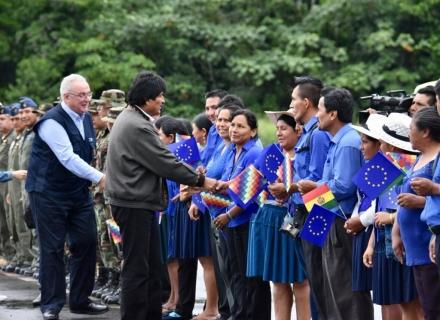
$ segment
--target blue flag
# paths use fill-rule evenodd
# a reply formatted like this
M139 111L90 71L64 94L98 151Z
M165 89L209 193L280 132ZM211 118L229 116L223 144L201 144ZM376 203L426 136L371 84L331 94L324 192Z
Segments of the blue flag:
M200 193L195 193L197 194L192 195L192 202L196 205L200 212L205 213L207 209L207 208L203 202L201 197Z
M359 189L365 193L368 198L375 199L384 192L402 181L403 177L405 176L402 170L398 168L379 151L374 157L365 164L362 167L358 172L353 179L353 182L357 185Z
M325 208L315 204L309 214L299 235L301 238L321 247L323 246L329 232L333 223L335 218L335 214L331 211Z
M260 171L271 184L276 181L278 177L277 173L279 166L284 162L284 156L276 144L272 144L264 149L261 155L257 159L255 163L255 167L260 170Z
M177 159L191 165L196 163L201 160L199 152L196 141L194 137L192 138L168 145L169 150L175 155Z
M379 210L382 211L389 212L389 210L394 211L392 210L397 210L398 206L397 201L398 192L397 194L397 186L396 186L385 192L379 197Z
M365 193L360 190L359 191L360 197L360 201L359 212L363 212L365 211L371 206L372 202L375 199L369 199L371 198L367 197Z

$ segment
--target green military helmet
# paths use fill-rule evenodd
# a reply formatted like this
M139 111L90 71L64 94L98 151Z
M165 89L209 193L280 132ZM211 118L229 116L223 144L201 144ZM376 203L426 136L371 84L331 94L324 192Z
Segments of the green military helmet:
M94 114L98 113L98 107L105 104L105 101L100 99L92 99L89 105L89 112L92 114Z
M125 95L124 91L117 89L111 89L102 92L100 99L105 101L110 108L125 107L126 105L125 99Z
M102 118L102 120L110 123L114 123L115 122L117 117L125 108L125 106L121 106L117 107L114 107L110 108L108 115Z

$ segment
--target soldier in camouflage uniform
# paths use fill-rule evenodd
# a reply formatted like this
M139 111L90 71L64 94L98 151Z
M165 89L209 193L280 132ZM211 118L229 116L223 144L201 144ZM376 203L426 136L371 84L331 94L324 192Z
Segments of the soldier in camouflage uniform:
M9 106L1 107L0 122L0 130L1 134L0 149L0 170L4 171L8 170L8 154L10 145L14 138L14 134L12 117L17 114L19 105L13 105ZM5 262L12 259L15 253L11 240L12 232L8 222L7 223L9 206L6 202L7 188L7 184L1 182L0 187L0 256L4 256L6 258ZM7 265L5 263L2 267Z
M119 297L118 292L119 286L120 266L121 262L119 248L114 244L109 235L106 221L111 218L110 206L106 203L104 194L94 189L94 202L98 231L98 240L99 254L103 264L102 273L105 275L109 270L109 282L99 290L95 291L95 295L102 298L107 303L119 303ZM95 168L101 172L105 172L105 160L107 152L109 128L107 122L111 122L115 116L115 109L122 110L125 106L125 96L124 91L114 89L103 92L96 113L93 117L94 125L97 132L97 148ZM105 124L105 128L101 128ZM101 269L98 273L101 274Z
M33 100L27 97L23 97L19 100L22 106L20 113L22 121L26 126L19 148L19 165L20 169L28 170L30 155L35 134L34 135L33 127L39 119L41 115L41 111L39 111L38 106ZM36 243L32 244L33 238L31 230L26 227L26 230L17 230L18 233L20 250L22 256L19 260L19 268L15 270L18 273L23 273L26 269L31 267L32 262L35 262L35 252L32 254L32 246L37 244ZM22 208L21 217L14 216L15 220L20 219L24 220L24 213L30 205L27 193L25 190L25 182L23 181L21 185L22 191Z
M8 224L11 231L11 237L16 254L10 263L6 268L5 271L10 272L15 272L19 258L20 250L18 230L22 231L27 230L23 219L16 219L16 217L23 217L22 203L21 182L16 180L9 181L7 186L8 190L7 201L9 202L8 213ZM23 138L23 134L26 127L22 121L20 114L15 114L12 118L14 129L14 138L10 146L8 153L8 170L20 170L19 161L19 147ZM21 110L21 105L17 102L17 108Z

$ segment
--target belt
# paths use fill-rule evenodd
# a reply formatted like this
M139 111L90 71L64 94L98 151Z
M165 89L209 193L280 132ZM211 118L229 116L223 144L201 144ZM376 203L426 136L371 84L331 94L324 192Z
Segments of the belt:
M436 225L438 226L428 226L428 227L431 232L431 233L436 234L434 235L440 234L440 225Z

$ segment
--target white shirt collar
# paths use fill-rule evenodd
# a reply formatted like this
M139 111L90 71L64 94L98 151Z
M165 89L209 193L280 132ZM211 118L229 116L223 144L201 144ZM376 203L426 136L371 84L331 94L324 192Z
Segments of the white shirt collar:
M61 102L61 106L63 109L72 119L77 120L83 120L85 115L83 112L83 114L79 114L75 112L63 101Z

